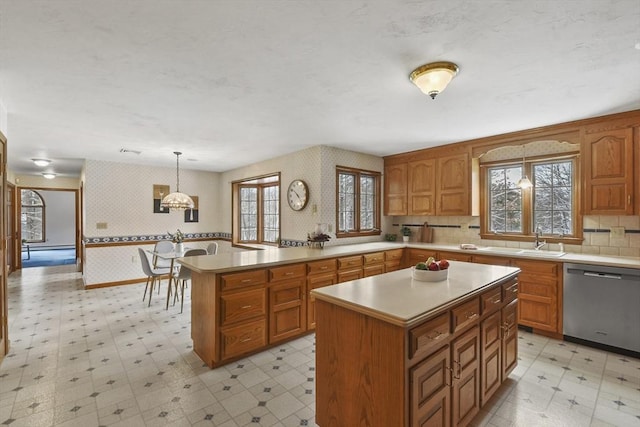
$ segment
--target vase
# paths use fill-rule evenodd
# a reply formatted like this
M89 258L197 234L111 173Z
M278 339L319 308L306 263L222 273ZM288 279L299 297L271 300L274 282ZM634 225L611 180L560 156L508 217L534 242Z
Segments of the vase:
M409 237L411 236L403 236L405 235L402 236L403 242L409 242Z
M184 252L184 243L182 242L178 242L180 243L176 243L175 248L175 252L180 253Z
M319 223L317 223L314 231L316 236L324 233L324 231L323 224Z

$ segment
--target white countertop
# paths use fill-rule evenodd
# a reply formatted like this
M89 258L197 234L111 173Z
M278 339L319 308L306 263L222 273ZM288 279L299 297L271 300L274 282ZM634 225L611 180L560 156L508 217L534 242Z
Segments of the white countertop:
M316 298L330 302L402 327L411 327L431 316L436 311L445 307L466 296L480 292L485 288L519 272L518 268L451 261L448 280L439 282L421 282L412 278L412 269L405 269L312 290L311 294Z

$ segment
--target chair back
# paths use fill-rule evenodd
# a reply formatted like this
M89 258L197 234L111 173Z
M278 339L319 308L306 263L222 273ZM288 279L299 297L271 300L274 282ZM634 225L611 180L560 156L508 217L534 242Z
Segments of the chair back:
M213 242L208 245L206 250L207 254L211 255L215 255L217 252L218 248L218 244L217 242Z
M190 279L191 275L191 270L183 266L181 266L178 274L176 279L182 280L186 280ZM204 249L190 249L185 252L184 257L193 256L207 255L207 251Z
M144 250L140 248L138 248L140 258L143 272L147 276L153 276L154 274L150 265L149 260Z
M154 247L154 252L161 253L166 253L173 252L174 248L173 243L168 240L163 240L157 242ZM171 266L171 260L155 257L153 264L155 267L166 268Z

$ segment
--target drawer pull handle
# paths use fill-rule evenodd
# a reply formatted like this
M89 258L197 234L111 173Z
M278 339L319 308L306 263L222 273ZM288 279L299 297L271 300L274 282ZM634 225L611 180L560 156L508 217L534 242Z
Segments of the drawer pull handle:
M290 276L294 274L294 272L289 272L285 273L286 276Z
M461 377L461 363L455 360L453 361L457 366L457 374L454 374L454 378L456 379L460 379Z
M472 319L478 316L478 314L473 312L469 313L467 313L466 316L467 319Z
M252 338L248 337L250 338L246 338L239 341L242 343L247 342L252 340Z
M427 335L427 338L431 340L436 340L440 338L444 335L443 333L438 331L433 331L436 333L432 335Z
M325 270L329 268L326 266L322 266L321 265L320 270Z
M241 309L248 309L252 307L252 305L244 305L246 306L242 306Z
M491 302L494 304L497 304L501 302L501 298L500 297L496 297L498 298L494 298Z
M511 290L512 293L516 293L518 292L518 288L516 287Z
M240 282L243 283L248 283L252 281L252 279L244 279Z

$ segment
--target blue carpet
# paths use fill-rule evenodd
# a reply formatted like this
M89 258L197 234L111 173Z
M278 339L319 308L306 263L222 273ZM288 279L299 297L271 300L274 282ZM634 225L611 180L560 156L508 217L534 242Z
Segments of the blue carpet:
M38 250L31 249L30 254L30 258L28 261L26 250L22 252L22 267L24 268L46 266L52 266L70 264L75 264L76 259L75 248L69 249Z

